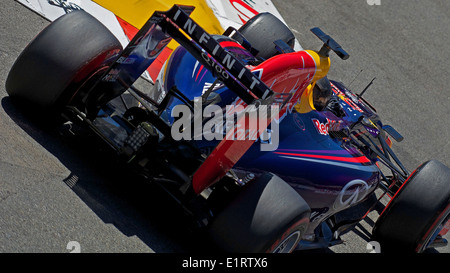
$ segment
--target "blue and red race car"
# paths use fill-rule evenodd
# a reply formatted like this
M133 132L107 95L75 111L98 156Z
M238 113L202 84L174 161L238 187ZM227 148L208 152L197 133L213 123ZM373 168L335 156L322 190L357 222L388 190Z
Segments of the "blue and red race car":
M336 41L317 28L311 30L324 44L319 50L293 50L295 37L281 21L269 13L259 13L239 29L229 28L221 35L210 35L189 16L194 7L176 5L166 12L155 12L125 49L105 27L86 12L78 11L62 16L47 27L25 48L10 71L6 85L7 93L17 101L28 104L47 121L80 123L93 131L118 154L119 158L151 182L157 183L166 189L205 234L225 252L280 252L327 247L340 242L340 235L361 221L379 200L373 202L366 214L341 220L346 211L371 201L377 188L392 198L373 227L373 240L380 242L383 251L407 251L416 252L446 244L444 237L449 228L450 202L450 169L436 160L428 161L411 173L403 166L391 148L392 140L401 141L402 137L395 129L382 123L375 109L359 94L355 94L338 81L328 80L327 75L330 68L329 53L335 53L344 60L350 56ZM136 88L138 79L173 38L181 45L171 54L154 85L146 90Z

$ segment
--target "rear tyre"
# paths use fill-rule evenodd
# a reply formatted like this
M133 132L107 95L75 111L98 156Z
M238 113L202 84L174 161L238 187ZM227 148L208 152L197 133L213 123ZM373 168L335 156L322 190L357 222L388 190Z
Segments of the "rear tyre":
M402 186L382 213L373 230L373 239L380 242L382 252L422 252L429 247L440 231L447 222L449 218L450 208L450 169L438 161L432 160L423 164L417 169L414 172Z
M70 103L88 80L105 71L122 49L121 44L107 28L92 16L83 11L75 11L60 17L43 30L22 52L10 70L6 83L6 91L12 99L23 102L28 102L27 106L39 109L38 113L54 114L61 113L63 107Z
M215 218L209 228L209 235L212 241L224 251L232 253L257 253L266 252L285 253L292 252L299 242L309 224L310 208L300 195L290 186L277 176L268 173L251 182L243 188L242 192L222 211Z
M264 59L268 59L280 53L275 49L274 41L282 40L291 47L293 48L295 43L295 37L291 30L279 19L271 13L259 13L244 24L238 31L249 41L253 48L257 49L259 51L258 56Z

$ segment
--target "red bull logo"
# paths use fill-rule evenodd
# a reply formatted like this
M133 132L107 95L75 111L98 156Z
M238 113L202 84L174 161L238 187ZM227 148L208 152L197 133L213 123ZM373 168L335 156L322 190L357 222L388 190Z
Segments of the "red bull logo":
M321 122L317 119L312 119L312 121L314 124L318 132L323 135L329 135L329 131L337 131L339 128L340 124L341 123L335 120L331 120L327 118L327 122L325 124Z

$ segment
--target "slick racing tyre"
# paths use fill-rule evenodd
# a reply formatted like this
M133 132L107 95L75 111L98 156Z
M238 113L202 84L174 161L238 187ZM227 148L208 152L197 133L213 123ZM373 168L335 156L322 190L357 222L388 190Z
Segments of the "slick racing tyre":
M257 56L264 59L268 59L280 53L276 50L274 42L278 40L282 40L291 47L293 48L295 43L295 37L291 30L279 19L271 13L259 13L243 25L238 31L248 40L252 47L258 50L259 52Z
M310 208L300 195L290 186L280 178L272 174L267 173L246 185L240 194L217 215L209 227L209 235L212 240L221 250L231 253L285 253L292 252L299 242L309 224Z
M10 70L6 83L6 91L12 99L25 102L34 109L38 108L40 113L60 113L63 107L73 101L76 94L93 76L102 73L115 59L122 49L121 44L107 28L92 16L83 11L74 11L59 18L53 22L35 37L19 56Z
M422 252L426 249L434 246L449 219L450 209L450 168L437 161L433 160L425 163L415 170L394 196L381 214L373 229L373 240L380 242L381 252Z

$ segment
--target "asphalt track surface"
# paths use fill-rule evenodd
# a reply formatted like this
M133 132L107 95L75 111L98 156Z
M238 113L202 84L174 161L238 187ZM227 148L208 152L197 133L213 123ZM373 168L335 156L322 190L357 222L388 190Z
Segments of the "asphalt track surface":
M44 19L13 0L0 1L0 253L67 253L74 249L70 242L78 242L81 252L100 253L156 252L161 253L204 251L209 244L187 231L178 208L157 188L137 182L127 176L104 147L86 132L81 132L81 136L73 137L67 129L49 130L41 128L12 104L5 90L5 79L14 61L31 39L50 22ZM362 90L373 78L377 78L365 96L377 109L385 123L392 125L405 136L405 141L395 144L395 150L408 169L412 170L421 163L430 159L438 159L450 167L450 120L448 79L450 48L450 3L446 0L409 1L403 0L380 0L381 5L368 5L366 0L316 1L272 0L294 32L304 48L319 49L320 41L308 30L317 25L336 39L352 56L345 62L333 55L329 77L344 82L356 91ZM369 218L342 237L346 244L328 248L320 252L353 253L364 253L375 215ZM450 247L437 249L438 252L450 252Z

